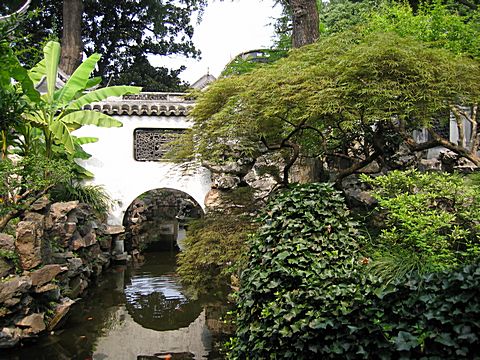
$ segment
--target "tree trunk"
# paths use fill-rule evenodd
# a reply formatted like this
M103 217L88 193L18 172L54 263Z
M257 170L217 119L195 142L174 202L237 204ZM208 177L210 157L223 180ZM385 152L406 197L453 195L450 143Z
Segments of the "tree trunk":
M292 46L296 48L313 43L319 38L319 17L317 5L317 0L289 0L292 13L293 32L292 33Z
M83 4L82 0L63 0L63 24L62 47L62 52L61 56L60 67L67 75L71 75L74 71L81 63L83 54L82 31L82 26Z

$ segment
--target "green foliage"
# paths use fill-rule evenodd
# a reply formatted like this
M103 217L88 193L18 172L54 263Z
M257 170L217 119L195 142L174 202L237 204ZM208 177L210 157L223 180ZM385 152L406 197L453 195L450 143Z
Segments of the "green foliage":
M19 256L17 252L13 251L0 249L0 258L2 258L12 263L15 268L17 271L21 269Z
M347 319L352 325L352 334L346 339L345 348L353 342L358 342L364 352L356 358L369 358L372 354L381 359L444 359L475 358L479 343L480 324L477 322L480 315L479 291L480 279L480 268L478 264L473 264L452 272L444 272L411 277L406 281L391 285L382 291L377 291L375 296L369 295L369 301L365 301L361 314L358 318ZM347 358L355 358L351 353Z
M304 187L297 186L282 194L268 205L262 218L263 226L252 240L248 264L243 274L238 300L235 337L229 342L231 359L439 359L474 358L479 345L480 285L480 267L477 263L454 271L446 271L422 275L412 273L408 277L388 284L366 274L361 268L366 259L360 262L359 245L356 240L361 240L340 197L328 184L312 184Z
M109 83L119 84L119 77L128 78L138 86L153 86L149 79L140 77L144 70L142 66L133 66L136 64L148 62L148 55L167 55L178 54L190 57L199 55L192 42L193 30L191 19L196 11L203 8L206 0L157 1L147 0L130 1L98 0L83 0L83 14L77 14L82 20L82 39L85 49L85 53L89 56L96 52L100 53L102 57L95 72L95 76L102 76L104 80L103 86ZM37 15L24 24L23 31L31 37L30 44L43 44L45 39L54 36L58 39L62 39L63 13L63 0L32 0L30 10L37 10ZM155 90L160 91L166 86L173 85L168 91L177 90L175 82L180 81L174 72L170 72L163 68L155 69L149 66L148 73L153 77L162 81ZM29 61L29 52L21 59L30 66L34 64ZM176 81L172 81L171 76L176 77Z
M375 249L373 264L373 270L381 273L386 280L407 274L412 271L429 272L451 268L478 260L480 253L480 192L477 186L472 186L458 174L432 173L422 173L413 170L403 172L394 170L386 175L373 178L363 175L363 180L373 186L374 196L378 201L379 210L383 225L381 232L372 244Z
M129 86L116 86L103 88L91 91L85 94L83 92L93 86L98 84L98 79L89 78L101 56L97 54L93 54L80 65L69 78L63 87L56 89L57 76L61 50L59 43L51 41L44 47L44 59L28 72L32 82L36 84L40 82L45 75L46 80L47 92L30 104L34 111L25 115L29 122L43 131L45 140L46 156L50 158L54 155L52 151L54 143L61 145L67 153L73 154L82 140L76 140L70 133L84 125L93 125L106 127L121 126L120 122L109 116L95 111L82 110L82 106L95 101L100 101L110 96L119 96L130 93L138 93L141 88Z
M334 1L322 2L319 6L320 36L327 36L345 31L355 27L365 25L370 20L372 13L377 12L378 1L370 0L359 1L341 0L332 0Z
M259 67L274 63L276 61L281 58L285 57L287 54L287 50L273 49L263 49L259 50L253 50L242 54L238 56L234 59L228 63L221 75L224 76L238 75L247 73Z
M203 219L195 220L188 223L188 232L184 243L186 248L178 255L178 272L181 276L181 280L190 290L194 294L208 293L224 289L230 282L230 277L244 267L247 250L246 240L249 234L254 232L255 226L247 216L228 214L208 213Z
M78 200L79 202L89 204L98 214L105 214L109 209L111 203L111 199L102 186L96 185L86 185L73 181L65 183L59 184L52 189L50 193L52 202L62 202Z
M479 24L480 14L479 10L469 12L463 15L458 12L452 10L450 4L436 0L430 3L426 2L421 4L416 14L408 4L390 3L386 3L376 11L371 13L368 25L368 31L392 31L402 36L409 36L428 43L432 46L446 49L456 54L468 55L480 59L480 28Z
M329 184L311 184L303 186L293 186L273 200L266 208L260 219L263 225L250 242L249 261L242 275L236 322L236 335L230 345L230 359L252 359L285 358L309 359L342 353L343 344L335 338L335 331L349 334L348 324L341 323L341 319L356 311L358 301L362 299L362 279L358 254L360 236L340 194Z
M472 104L479 99L480 64L472 59L457 57L443 49L431 48L423 43L409 38L403 38L393 33L378 32L367 34L349 32L327 37L315 44L290 51L289 56L269 66L258 68L244 75L225 78L213 83L199 98L192 113L195 123L184 144L179 140L179 148L192 159L197 155L203 160L217 162L236 157L256 157L265 145L272 150L285 151L287 159L294 157L295 144L306 157L323 155L350 159L353 164L370 156L388 155L405 138L411 137L411 130L421 127L431 127L434 119L447 111L450 103Z
M39 195L43 195L56 184L69 181L72 176L72 169L70 163L61 160L47 159L43 157L35 156L30 156L14 162L8 158L0 160L0 218L8 214L12 211L20 210L24 210L28 204L36 199Z

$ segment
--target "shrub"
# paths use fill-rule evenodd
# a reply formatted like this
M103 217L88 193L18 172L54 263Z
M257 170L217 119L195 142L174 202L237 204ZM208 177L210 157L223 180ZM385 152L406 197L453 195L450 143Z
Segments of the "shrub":
M59 184L51 190L51 199L55 202L61 202L79 200L77 201L90 205L99 215L105 214L108 210L111 203L111 200L109 196L101 186L97 185L86 185L72 181Z
M478 359L480 324L480 266L474 263L456 271L447 271L408 278L408 281L398 282L395 286L391 285L383 292L378 292L378 296L370 296L370 302L365 302L361 317L347 319L350 323L355 325L355 332L352 338L369 354L368 358L395 359Z
M363 298L361 290L363 278L359 269L357 241L360 237L341 196L330 184L296 185L280 195L267 206L261 219L263 225L251 242L248 265L242 276L236 320L236 335L230 343L230 358L253 359L282 358L309 359L316 358L320 354L336 354L342 349L343 343L337 339L336 333L349 333L348 324L342 323L341 318L355 311Z
M240 215L224 213L208 213L204 218L189 222L187 236L184 242L185 248L178 256L178 273L180 274L182 283L187 286L192 294L211 293L223 289L228 285L232 274L237 274L238 270L244 267L247 250L246 240L249 234L254 232L255 226L250 218Z
M364 261L358 261L360 238L339 194L330 185L316 184L294 187L269 204L262 218L264 225L252 240L248 265L243 274L236 315L236 334L229 344L231 359L441 359L476 358L480 342L480 264L473 264L454 271L448 270L424 275L412 274L406 278L386 284L360 270Z
M375 197L378 201L380 218L384 221L379 236L374 239L373 270L385 277L387 281L414 271L424 273L452 268L476 261L480 253L480 192L477 186L473 186L458 174L432 173L422 173L412 170L410 171L393 171L386 175L374 178L364 176L363 180L372 185Z

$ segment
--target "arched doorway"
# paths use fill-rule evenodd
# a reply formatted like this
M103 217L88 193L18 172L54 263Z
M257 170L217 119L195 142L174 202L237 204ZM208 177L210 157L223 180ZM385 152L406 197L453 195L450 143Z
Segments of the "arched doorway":
M140 195L128 206L123 219L123 224L125 227L125 250L130 253L134 254L139 252L150 251L174 250L182 248L182 241L185 236L187 227L189 221L203 217L204 213L202 208L198 202L191 196L185 192L169 188L161 188L148 191Z

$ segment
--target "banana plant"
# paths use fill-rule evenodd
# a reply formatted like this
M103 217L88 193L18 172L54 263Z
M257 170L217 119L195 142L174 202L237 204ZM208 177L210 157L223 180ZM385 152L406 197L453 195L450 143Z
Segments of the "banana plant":
M52 157L52 147L54 143L62 146L70 156L75 153L81 141L72 136L72 132L84 125L94 125L104 127L120 127L122 123L110 116L96 111L82 109L84 105L103 100L108 97L139 93L142 88L131 86L115 86L102 88L86 92L89 89L99 84L100 78L89 78L100 58L100 54L94 54L87 58L72 74L64 86L57 88L58 71L61 49L59 42L49 41L44 48L44 58L28 72L29 76L33 83L37 85L45 80L47 91L36 99L34 98L32 106L34 110L26 114L27 120L42 130L45 138L46 157Z

